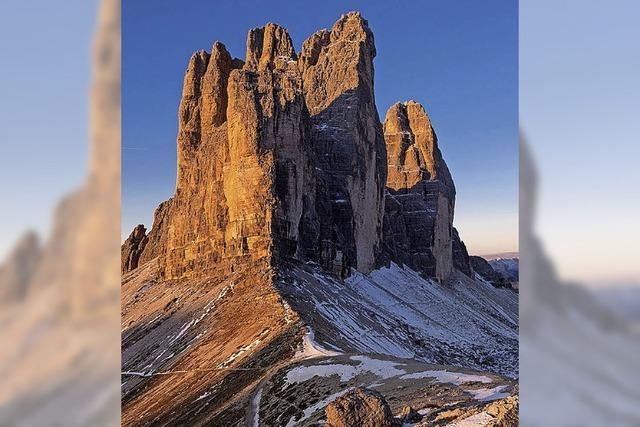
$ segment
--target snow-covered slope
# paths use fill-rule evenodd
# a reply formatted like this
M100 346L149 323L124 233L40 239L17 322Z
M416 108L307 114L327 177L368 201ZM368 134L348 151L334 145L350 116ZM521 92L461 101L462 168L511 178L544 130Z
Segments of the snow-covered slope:
M496 258L488 261L495 271L499 273L507 279L512 282L519 282L519 258Z
M343 281L327 275L314 265L296 266L281 272L278 287L282 295L315 332L315 339L328 349L348 353L377 353L426 362L461 366L479 370L486 370L511 377L518 376L518 293L508 289L497 289L477 276L475 281L458 272L443 285L427 280L411 269L392 264L387 268L380 268L367 275L356 273Z

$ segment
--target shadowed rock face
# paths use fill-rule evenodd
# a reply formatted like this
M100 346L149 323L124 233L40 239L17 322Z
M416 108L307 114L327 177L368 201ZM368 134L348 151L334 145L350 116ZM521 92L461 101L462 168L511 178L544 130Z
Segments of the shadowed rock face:
M305 101L310 114L309 135L315 160L316 198L315 205L316 217L305 218L303 251L308 256L317 252L321 264L335 273L347 274L351 267L365 273L372 270L379 258L384 203L383 194L386 172L384 139L376 108L373 87L373 59L376 53L373 36L366 21L357 13L348 13L336 22L331 31L320 30L304 42L299 65L303 76Z
M383 131L375 104L373 82L374 39L366 21L357 13L344 14L330 30L321 30L307 39L297 54L286 29L272 23L249 31L245 61L233 58L218 41L210 52L194 52L186 69L178 117L176 192L157 207L150 233L139 225L122 247L122 425L237 425L246 417L250 425L282 425L284 415L296 421L308 411L293 402L300 395L295 388L268 385L276 371L300 357L299 350L316 352L312 329L335 350L384 353L439 363L455 363L507 373L513 372L517 317L515 295L477 282L453 271L457 269L473 278L466 249L452 226L455 189L425 109L414 101L395 105L388 114ZM399 411L395 400L387 406L368 394L355 399L390 423L395 421L388 408ZM272 387L279 404L260 405L260 395L268 402ZM452 306L444 321L432 317L446 306ZM426 276L448 281L448 286L439 286ZM399 389L393 383L385 393ZM273 408L271 415L260 408Z
M469 277L474 279L474 272L466 246L463 241L462 241L456 228L454 226L452 230L453 231L452 248L453 264L454 268L459 270Z
M140 257L148 240L146 233L146 229L143 224L138 224L134 229L122 246L121 253L121 271L123 274L138 267Z
M429 118L422 106L415 102L410 101L403 103L397 103L388 110L384 126L388 166L384 237L385 249L390 259L441 280L445 279L453 272L453 218L455 199L455 188L450 173L437 145L437 139Z

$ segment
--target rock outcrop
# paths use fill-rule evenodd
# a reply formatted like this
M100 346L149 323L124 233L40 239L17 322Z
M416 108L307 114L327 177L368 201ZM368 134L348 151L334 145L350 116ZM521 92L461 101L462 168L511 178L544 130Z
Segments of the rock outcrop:
M384 134L387 148L388 170L386 195L384 241L385 251L390 259L442 281L452 273L454 267L452 242L453 236L453 218L455 199L455 189L451 175L438 147L437 138L427 114L421 105L412 101L397 103L388 110L384 125Z
M452 244L452 248L453 264L454 268L462 272L470 278L474 278L474 272L470 261L470 257L465 244L461 239L457 230L454 226L453 229Z
M414 424L420 421L424 417L412 407L406 404L403 408L398 417L402 423L402 425L412 423L410 424Z
M246 60L234 59L220 41L215 43L210 54L201 50L192 55L185 74L179 113L177 181L174 197L159 206L145 246L132 252L131 241L123 246L123 273L158 256L162 278L205 277L223 263L231 269L234 264L248 260L293 258L315 261L336 275L347 276L352 268L367 273L387 259L408 266L442 282L457 268L472 277L466 249L452 226L456 188L440 151L430 119L421 105L412 101L395 104L388 110L383 130L375 105L373 59L376 54L373 35L360 13L343 14L330 31L322 30L307 38L298 56L286 29L272 23L248 32Z
M121 254L121 272L124 274L138 267L140 257L148 241L146 233L146 229L143 224L138 224L131 233L122 245Z
M316 188L315 216L306 221L304 231L304 253L308 256L318 252L321 265L335 272L345 274L353 267L364 273L372 270L379 258L384 202L384 188L386 176L386 160L383 134L375 104L373 59L376 54L373 35L366 21L357 13L348 13L336 22L331 31L321 30L304 42L300 62L303 79L305 101L310 115L309 134L315 160Z

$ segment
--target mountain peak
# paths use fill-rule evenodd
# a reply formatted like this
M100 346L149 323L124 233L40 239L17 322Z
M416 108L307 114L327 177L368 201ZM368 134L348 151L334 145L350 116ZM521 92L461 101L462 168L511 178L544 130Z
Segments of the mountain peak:
M244 68L248 70L260 70L269 67L273 67L276 59L281 58L288 60L296 60L297 58L292 41L286 29L277 24L269 23L264 26L250 30L247 37L246 60Z

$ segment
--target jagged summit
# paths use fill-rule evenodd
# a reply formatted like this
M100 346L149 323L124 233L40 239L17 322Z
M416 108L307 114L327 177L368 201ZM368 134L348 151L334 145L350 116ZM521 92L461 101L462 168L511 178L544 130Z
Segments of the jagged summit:
M276 24L268 23L263 27L255 28L250 30L247 38L246 57L244 68L248 70L261 70L269 66L273 67L274 63L276 59L291 60L296 60L297 56L291 39L286 29Z
M384 124L384 130L387 150L388 166L388 173L387 186L393 190L397 190L401 188L410 188L423 180L432 182L437 181L442 184L442 188L451 197L455 197L455 188L452 177L439 149L436 135L427 112L422 105L411 100L392 105L387 112Z
M205 276L220 264L265 259L272 264L284 258L316 261L332 273L346 277L352 268L365 273L390 260L409 266L442 281L452 273L452 226L455 195L453 180L440 152L431 122L423 107L413 100L393 105L387 113L383 130L375 104L373 59L376 53L374 39L366 20L356 11L341 16L330 31L320 30L305 40L298 56L286 28L272 23L248 31L245 62L232 57L221 42L215 42L210 53L200 49L192 55L185 74L179 111L178 168L175 195L158 210L149 239L154 245L143 249L138 259L150 259L150 253L159 256L159 264L164 278ZM138 266L134 257L122 270L127 271Z
M149 240L157 244L144 250L158 255L160 268L165 279L205 275L221 263L236 263L245 260L267 259L272 263L285 257L316 261L335 274L347 275L352 268L365 272L371 271L381 260L381 237L386 169L384 140L373 93L373 58L375 51L372 33L359 13L350 13L343 16L330 30L318 32L305 41L298 57L286 29L274 23L250 30L247 37L246 62L232 58L222 43L216 41L210 54L201 50L191 57L185 75L179 113L177 185L175 195L157 213ZM139 259L149 259L143 251Z

